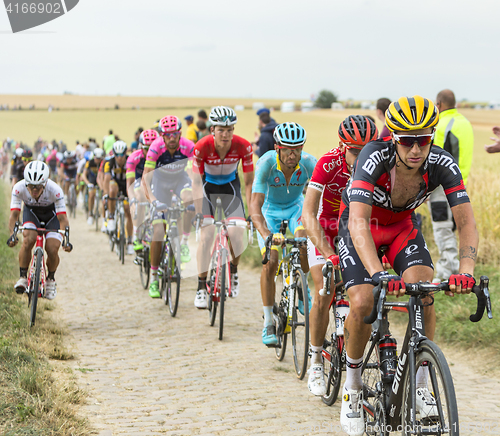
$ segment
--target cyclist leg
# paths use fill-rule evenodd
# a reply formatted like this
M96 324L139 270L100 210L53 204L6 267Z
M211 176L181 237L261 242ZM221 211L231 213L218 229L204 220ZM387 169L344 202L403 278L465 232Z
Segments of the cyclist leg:
M179 235L183 235L180 241L181 247L181 262L186 263L191 260L191 256L188 244L188 242L191 226L191 221L194 217L194 211L186 211L183 212L182 220L181 218L178 222ZM178 184L175 191L176 195L181 199L185 207L189 206L193 201L191 181L185 172L184 176Z
M158 271L161 258L162 246L163 248L166 227L166 223L163 212L155 212L153 219L153 239L150 244L151 268L151 278L149 292L150 298L160 298L161 296L159 289Z
M109 198L107 202L108 212L108 223L107 225L108 231L113 232L116 228L115 212L116 204L116 200L109 200ZM109 187L109 197L114 198L118 196L119 187L117 183L114 179L111 179Z
M302 221L302 211L303 201L300 201L288 207L285 212L289 217L289 227L291 232L293 233L294 237L307 237L307 234L303 226ZM300 248L300 255L301 267L304 273L308 273L309 269L307 251L307 247L306 245Z
M38 219L31 211L29 207L25 205L23 215L23 225L25 228L23 231L23 239L19 253L19 260L20 276L14 287L17 293L21 294L25 292L28 285L27 274L32 254L32 250L36 242L37 235L36 228L37 224L39 224ZM31 230L27 230L26 227L31 227Z
M260 285L261 283L261 295L263 304L264 322L262 336L262 340L265 345L278 345L278 340L276 334L276 327L273 318L273 308L275 301L275 283L274 279L279 263L279 247L272 245L269 262L262 267ZM268 228L273 234L278 232L280 227L281 221L280 217L274 217L267 208L263 206L262 211L264 217ZM258 243L262 254L265 255L265 242L259 232L257 232Z

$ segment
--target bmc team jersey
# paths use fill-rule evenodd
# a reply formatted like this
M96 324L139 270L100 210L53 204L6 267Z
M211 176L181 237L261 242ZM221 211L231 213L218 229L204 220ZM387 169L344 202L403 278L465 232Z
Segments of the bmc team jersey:
M78 165L76 159L73 159L71 163L68 162L67 159L63 159L59 165L63 168L63 172L66 177L73 178L71 179L76 178Z
M442 184L450 207L469 202L469 198L464 186L460 170L454 158L447 152L436 146L432 146L429 155L420 169L422 180L420 192L403 207L393 207L391 199L391 192L395 182L394 178L396 169L396 152L391 142L381 141L375 141L366 145L361 152L355 164L354 174L347 188L342 195L342 201L341 214L344 207L348 209L350 203L355 201L364 203L372 206L371 218L377 220L379 225L389 225L403 220L409 217L415 209L425 202L433 190Z
M207 182L217 185L223 185L231 182L236 179L237 175L238 162L241 160L244 173L253 172L252 145L246 140L236 135L233 135L230 149L222 161L215 148L214 137L210 135L206 136L196 143L194 151L195 160L193 166L193 171L198 174L202 175Z
M294 171L287 185L285 176L281 169L281 165L276 151L272 150L264 154L256 163L256 169L252 192L265 194L265 200L264 205L269 204L275 205L281 207L298 201L303 202L303 197L302 193L305 185L312 175L317 161L315 157L305 152L301 152L301 158Z
M144 154L142 149L138 149L131 154L128 158L126 164L126 179L133 178L136 180L141 178L143 174L146 161Z
M43 211L49 209L54 208L57 215L66 213L65 203L63 190L56 183L49 179L41 195L38 200L34 199L30 194L27 188L24 180L16 183L12 189L11 204L11 210L21 210L22 203L34 210L38 210Z

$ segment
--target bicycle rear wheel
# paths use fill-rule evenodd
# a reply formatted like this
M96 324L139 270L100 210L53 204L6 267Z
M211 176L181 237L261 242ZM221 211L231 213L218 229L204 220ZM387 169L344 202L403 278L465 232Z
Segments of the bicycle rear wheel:
M40 282L41 270L43 267L43 255L41 251L37 250L35 254L35 271L34 275L31 279L30 288L31 288L30 303L30 326L34 326L36 317L37 304L38 300L38 295L40 291Z
M341 383L342 373L342 364L341 355L339 351L339 344L341 340L336 334L336 327L335 306L333 303L329 311L330 315L330 318L324 342L324 348L327 357L324 358L324 371L327 378L327 393L322 398L324 403L329 406L333 405L337 399Z
M96 189L96 193L94 203L94 212L95 226L95 230L98 231L99 231L99 226L100 210L99 205L100 207L100 194L99 194Z
M285 358L288 334L284 332L287 325L287 321L286 306L287 296L283 286L283 278L281 273L276 277L275 287L276 285L275 294L275 301L273 309L273 314L276 330L276 334L278 341L278 345L275 349L276 358L281 361Z
M70 214L74 219L76 216L76 208L77 204L76 193L76 189L73 183L72 183L69 188L69 199L68 203L69 203Z
M224 316L224 309L226 296L229 288L229 283L230 277L228 276L229 272L229 267L227 259L227 252L223 249L220 258L219 256L220 264L218 266L220 279L219 300L219 304L220 308L219 313L219 333L218 337L221 341L223 338Z
M167 269L166 277L167 275L167 291L170 313L172 317L175 317L178 307L180 291L180 283L181 279L180 268L180 245L179 238L175 237L170 244Z
M307 284L303 271L300 268L295 271L293 278L293 286L295 286L294 301L289 303L293 303L291 332L292 334L292 345L294 365L297 377L302 380L307 370L307 365L309 349L309 304ZM300 299L303 303L303 315L298 309Z
M144 245L142 257L143 255L142 261L140 267L140 273L141 283L143 287L143 288L147 290L149 286L150 274L150 259L149 246L145 246Z
M125 247L126 243L125 228L125 220L124 216L121 212L119 215L120 224L119 243L119 257L122 264L124 264L125 256Z
M454 386L450 370L444 355L437 345L430 340L426 339L419 344L419 351L416 357L415 371L421 368L428 369L427 388L435 400L435 404L416 411L416 431L412 433L411 412L410 374L408 369L406 373L404 384L401 413L402 434L406 436L411 434L445 434L451 436L459 436L459 421Z

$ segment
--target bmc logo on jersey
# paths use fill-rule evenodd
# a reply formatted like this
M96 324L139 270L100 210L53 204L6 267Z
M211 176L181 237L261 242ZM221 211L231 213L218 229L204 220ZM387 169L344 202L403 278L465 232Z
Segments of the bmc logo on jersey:
M372 175L377 165L384 160L389 159L389 149L388 147L381 150L376 150L372 153L370 155L361 168L369 174Z
M459 168L455 160L450 156L449 155L433 153L431 152L428 159L430 164L436 164L441 165L450 169L453 173L455 175L459 174L460 172Z

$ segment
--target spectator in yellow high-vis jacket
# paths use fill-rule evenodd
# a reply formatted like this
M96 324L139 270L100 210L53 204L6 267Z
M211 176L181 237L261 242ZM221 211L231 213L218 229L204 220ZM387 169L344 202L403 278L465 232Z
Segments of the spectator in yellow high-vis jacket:
M461 114L457 111L455 95L451 90L446 89L438 93L436 100L436 105L440 111L434 139L434 145L441 147L453 155L459 166L465 186L466 185L472 162L474 139L471 123ZM446 280L452 274L458 273L459 263L457 245L451 211L441 186L430 195L430 208L432 217L434 237L440 256L439 261L435 263L435 279Z

